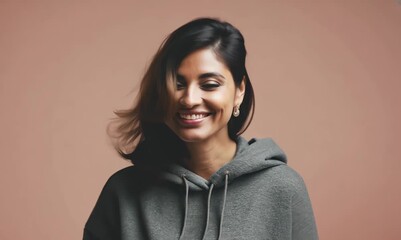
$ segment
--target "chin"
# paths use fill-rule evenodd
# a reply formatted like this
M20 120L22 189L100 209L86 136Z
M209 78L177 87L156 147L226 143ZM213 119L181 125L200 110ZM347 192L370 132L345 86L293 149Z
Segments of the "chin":
M182 141L190 143L196 142L200 142L206 139L206 136L205 136L201 134L191 134L183 133L185 134L180 133L176 133L176 134Z

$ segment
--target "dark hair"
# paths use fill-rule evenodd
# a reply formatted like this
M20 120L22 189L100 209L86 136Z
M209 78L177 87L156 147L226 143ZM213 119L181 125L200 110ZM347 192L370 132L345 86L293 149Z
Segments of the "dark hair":
M133 160L148 150L160 153L158 157L163 156L176 156L186 151L182 142L164 123L165 119L171 116L173 107L173 102L170 89L171 84L176 81L176 72L183 59L191 53L200 49L213 49L218 59L226 65L232 74L235 84L238 87L244 79L245 83L245 92L239 117L232 117L228 123L229 138L234 139L245 131L251 122L254 112L255 100L252 86L245 66L246 52L243 36L238 29L226 22L211 18L200 18L189 22L175 30L164 40L151 62L142 80L136 104L132 109L115 111L118 117L117 126L112 132L109 124L109 135L115 139L114 146L122 157Z

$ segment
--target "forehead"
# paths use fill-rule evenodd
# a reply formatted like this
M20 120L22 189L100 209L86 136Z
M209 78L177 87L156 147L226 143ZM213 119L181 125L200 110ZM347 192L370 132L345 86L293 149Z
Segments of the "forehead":
M216 72L221 74L224 76L231 75L230 71L224 63L218 59L215 53L210 49L201 49L191 53L186 57L185 57L179 66L177 73L184 76L192 76L210 72Z

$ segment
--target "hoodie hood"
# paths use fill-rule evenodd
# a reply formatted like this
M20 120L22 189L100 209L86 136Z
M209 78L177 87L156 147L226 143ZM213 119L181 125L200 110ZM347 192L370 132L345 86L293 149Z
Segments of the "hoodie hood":
M222 167L207 180L177 164L170 165L162 175L162 178L177 184L185 186L185 212L182 229L179 240L185 239L186 227L188 223L189 199L189 193L192 191L208 191L206 215L206 222L203 234L202 240L206 237L210 221L210 217L211 213L210 209L213 190L218 188L224 186L223 195L221 206L219 229L217 239L220 239L223 231L224 213L227 200L227 195L229 183L241 176L254 173L264 169L286 164L286 157L284 153L272 139L252 139L248 142L243 137L237 137L237 147L235 155L233 159Z
M242 137L238 137L236 141L237 143L237 149L234 158L216 172L207 180L197 175L189 170L178 164L172 164L167 167L165 172L162 173L162 178L177 184L182 185L183 183L183 175L188 181L189 189L196 191L208 190L212 184L216 188L223 186L225 183L225 176L229 174L228 183L243 175L248 174L287 163L287 159L285 154L271 138L259 139L252 138L249 142Z

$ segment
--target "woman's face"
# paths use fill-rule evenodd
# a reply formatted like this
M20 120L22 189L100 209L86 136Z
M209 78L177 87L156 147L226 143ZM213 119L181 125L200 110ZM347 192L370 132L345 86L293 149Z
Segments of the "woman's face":
M230 71L222 62L217 59L214 52L209 49L202 49L194 52L184 58L179 67L177 73L177 79L176 90L174 94L175 111L171 118L166 120L167 126L180 138L186 142L201 142L209 140L217 140L225 141L229 140L228 129L227 125L232 115L234 106L239 105L242 101L245 88L244 81L237 89Z

